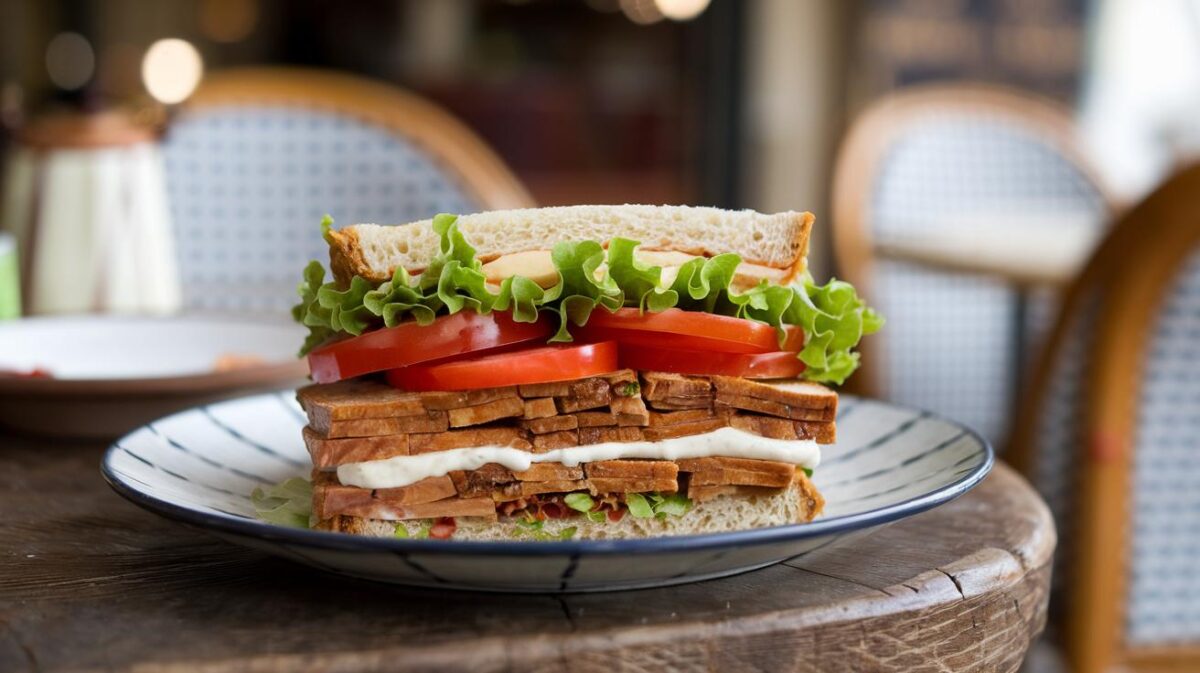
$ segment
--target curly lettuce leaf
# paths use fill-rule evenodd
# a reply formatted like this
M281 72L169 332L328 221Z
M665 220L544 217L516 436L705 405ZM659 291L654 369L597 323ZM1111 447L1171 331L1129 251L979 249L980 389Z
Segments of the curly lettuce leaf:
M807 274L791 287L763 283L741 292L731 287L742 258L732 253L688 260L667 283L663 268L638 261L635 255L639 242L622 238L611 239L607 249L596 241L559 242L550 253L559 281L547 289L523 276L508 277L497 287L489 284L476 251L459 228L456 215L435 216L432 226L439 237L439 251L422 274L415 278L398 268L391 279L374 287L358 276L346 288L325 280L325 271L317 261L309 263L298 289L302 301L293 308L294 318L311 329L300 354L342 335L352 335L413 320L424 326L440 316L468 309L484 314L493 310L508 311L517 322L536 322L546 310L559 327L550 342L571 342L571 327L584 326L597 306L612 311L625 306L655 313L672 307L724 315L765 323L779 328L781 343L786 325L800 325L807 340L798 357L806 364L805 377L818 382L840 384L858 367L858 354L853 351L861 337L881 329L884 319L864 304L850 284L835 279L819 287ZM322 223L323 235L328 238L332 221L327 217Z
M798 357L806 364L805 377L813 381L840 384L859 366L859 354L852 351L862 336L876 332L883 327L884 319L862 301L849 283L833 279L823 286L817 286L806 273L801 286L795 289L795 298L787 308L783 317L786 323L800 325L806 334L806 342Z
M257 517L269 523L293 527L308 528L311 514L312 494L312 486L308 480L301 478L292 478L266 489L257 486L250 495Z

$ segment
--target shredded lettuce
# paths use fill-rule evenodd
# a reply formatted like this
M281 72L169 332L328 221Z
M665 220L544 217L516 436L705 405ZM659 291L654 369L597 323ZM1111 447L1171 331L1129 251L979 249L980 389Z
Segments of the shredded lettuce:
M629 493L625 495L625 503L630 514L636 518L648 518L653 517L655 513L650 503L646 497L638 493Z
M264 521L278 525L303 528L309 528L312 499L312 486L308 480L296 477L265 489L256 486L251 495L251 500L258 517Z
M663 495L655 493L648 495L656 517L661 518L665 518L669 515L676 516L681 516L687 513L692 507L692 502L689 498L678 493Z
M543 530L544 526L544 521L532 519L517 519L512 535L516 538L527 537L538 541L567 540L573 539L577 532L577 527L572 526L563 529L556 535Z
M836 279L820 286L807 274L789 287L765 282L742 292L731 287L741 257L730 253L685 262L669 285L663 282L663 269L636 260L637 241L614 237L606 249L597 241L559 242L550 252L559 280L548 289L523 276L507 277L493 294L475 250L458 227L457 216L442 214L433 219L433 227L439 238L439 251L422 274L415 278L399 267L391 279L376 286L357 276L345 287L325 280L325 270L319 262L309 262L297 291L301 300L293 309L293 318L311 329L300 355L340 335L354 335L409 320L428 325L438 316L469 309L485 315L493 310L509 311L517 322L535 322L545 310L558 327L551 342L570 342L572 326L583 326L598 307L612 311L625 306L653 312L674 308L733 316L778 327L782 341L786 325L801 325L807 337L798 357L807 365L803 377L819 382L841 384L859 365L859 355L853 351L862 336L880 330L884 319L864 303L850 284ZM322 223L323 235L328 238L332 220L327 217Z
M588 493L578 492L568 494L564 497L564 501L567 506L576 511L588 513L595 505L594 499Z

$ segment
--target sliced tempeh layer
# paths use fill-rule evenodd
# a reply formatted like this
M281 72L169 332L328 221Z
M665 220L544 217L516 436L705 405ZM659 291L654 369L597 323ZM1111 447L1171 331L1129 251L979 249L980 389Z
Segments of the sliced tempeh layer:
M599 461L573 467L551 464L538 464L526 472L515 473L492 463L477 470L454 472L445 477L429 478L403 488L373 490L340 485L330 474L316 474L314 489L314 510L322 520L339 514L391 520L410 518L452 516L482 516L474 512L486 511L478 503L484 499L496 503L506 503L540 495L586 492L598 497L617 496L622 498L629 493L671 493L683 491L690 497L702 500L729 494L754 492L740 489L776 490L789 487L797 480L808 482L791 464L770 461L719 457L672 461L630 459Z

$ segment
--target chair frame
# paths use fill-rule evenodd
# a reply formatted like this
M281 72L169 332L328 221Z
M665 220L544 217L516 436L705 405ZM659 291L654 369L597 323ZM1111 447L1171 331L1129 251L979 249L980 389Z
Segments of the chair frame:
M210 74L185 105L186 110L202 110L216 107L262 105L313 109L338 113L378 126L419 146L434 162L456 177L467 194L487 210L531 207L535 205L533 198L502 160L470 129L444 109L406 90L378 81L328 70L281 67L253 67L224 70Z
M1050 380L1052 364L1065 346L1070 318L1077 315L1090 292L1096 289L1104 295L1094 341L1085 361L1092 375L1083 400L1083 446L1079 447L1080 488L1075 495L1078 561L1068 582L1065 633L1067 657L1075 671L1102 671L1119 664L1132 671L1193 671L1200 663L1200 644L1165 648L1128 648L1124 643L1131 502L1128 485L1138 427L1138 404L1146 345L1153 334L1151 325L1182 265L1200 244L1200 227L1195 226L1196 193L1200 193L1200 165L1178 174L1120 219L1068 292L1059 320L1039 357L1027 395L1023 395L1008 459L1028 477L1033 471L1035 447L1033 440ZM1155 260L1130 272L1127 259Z
M870 297L874 257L872 236L868 227L870 195L881 165L889 149L917 122L937 114L1000 115L1031 131L1064 156L1097 190L1110 213L1115 209L1115 202L1099 174L1091 165L1083 150L1070 112L1056 102L1018 90L1000 86L979 84L929 84L910 87L880 98L859 114L844 137L838 152L832 189L833 248L837 271L865 296ZM874 396L886 394L882 377L884 354L879 337L861 345L863 366L852 381L853 392Z

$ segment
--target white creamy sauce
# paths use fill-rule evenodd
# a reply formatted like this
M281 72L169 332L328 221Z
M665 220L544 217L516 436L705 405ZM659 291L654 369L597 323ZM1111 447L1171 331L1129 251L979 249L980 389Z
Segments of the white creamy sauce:
M489 463L499 464L513 471L526 471L535 463L560 463L571 467L588 462L632 458L671 460L720 456L785 462L812 469L820 463L820 449L814 440L784 440L767 438L728 427L704 434L652 442L613 442L566 448L537 453L508 447L488 446L457 449L341 465L336 469L341 484L373 489L394 488L412 484L426 478L442 476L456 470L475 470Z

